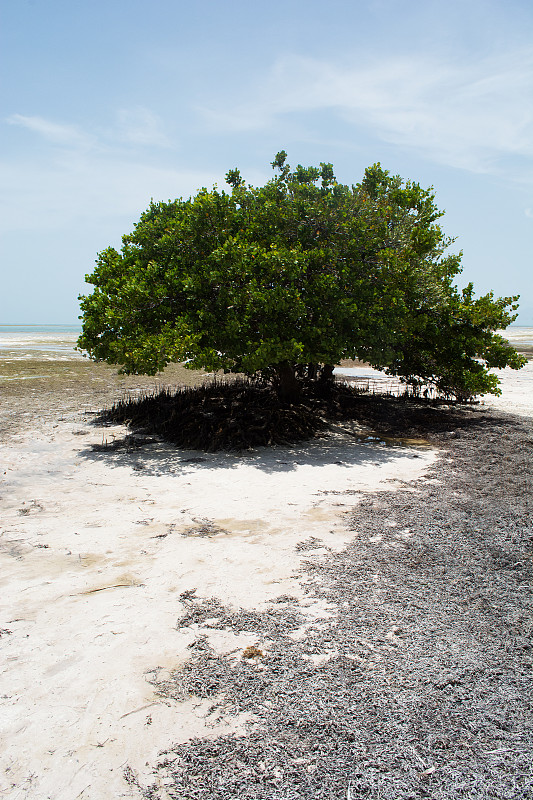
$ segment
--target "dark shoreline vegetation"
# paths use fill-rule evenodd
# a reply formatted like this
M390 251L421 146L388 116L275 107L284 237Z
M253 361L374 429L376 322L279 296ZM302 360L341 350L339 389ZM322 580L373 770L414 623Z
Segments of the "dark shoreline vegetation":
M95 418L96 424L115 423L127 424L134 433L154 436L182 448L209 451L244 451L254 447L297 444L327 431L331 424L346 421L355 421L379 433L396 437L410 437L430 434L448 427L452 417L460 425L461 413L453 414L452 409L469 407L446 399L427 399L407 392L401 395L379 394L338 381L324 386L317 382L307 386L298 404L283 402L270 385L239 378L230 381L218 380L195 387L165 388L124 397Z

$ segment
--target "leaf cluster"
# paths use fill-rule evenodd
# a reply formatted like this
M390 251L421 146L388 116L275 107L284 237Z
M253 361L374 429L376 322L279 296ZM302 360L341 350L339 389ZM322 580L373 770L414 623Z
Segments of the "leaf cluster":
M518 297L494 299L492 293L475 300L472 285L460 292L453 282L461 270L461 256L445 254L452 241L443 234L432 190L389 174L378 163L367 169L360 184L349 186L338 183L331 164L291 169L282 150L272 162L276 175L262 187L249 186L234 168L226 176L230 191L203 188L192 198L150 204L132 232L123 238L121 251L108 247L98 255L95 271L85 279L94 287L91 294L81 297L83 328L78 344L93 358L121 365L124 372L155 374L171 362L187 362L189 366L277 378L285 374L317 374L316 366L333 365L345 358L360 358L414 385L430 383L449 396L464 397L499 389L490 368L508 365L518 369L524 361L495 331L511 323Z

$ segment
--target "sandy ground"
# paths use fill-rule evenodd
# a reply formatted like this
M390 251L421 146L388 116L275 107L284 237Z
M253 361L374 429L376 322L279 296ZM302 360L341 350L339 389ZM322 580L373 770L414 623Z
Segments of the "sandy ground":
M377 441L359 442L341 431L300 447L259 451L242 456L208 455L157 444L137 450L106 448L94 451L91 446L117 442L124 434L122 427L95 428L75 390L60 382L41 392L27 381L27 389L5 394L4 419L18 420L18 426L8 425L2 452L0 561L2 566L1 637L1 797L62 800L138 796L123 776L127 767L140 776L161 749L190 738L241 729L247 715L218 724L205 719L206 704L193 699L181 704L157 697L146 676L158 667L171 671L189 658L191 644L199 637L198 625L177 629L176 622L185 607L182 594L195 589L200 597L214 597L234 608L265 609L270 601L287 594L301 598L303 612L312 620L328 616L328 608L301 593L298 576L302 554L296 545L315 536L315 548L305 552L305 559L342 548L350 538L344 512L376 489L393 491L398 481L420 480L438 455L433 449L390 448ZM240 654L255 642L254 633L210 634L216 652ZM325 493L350 491L349 498Z
M493 408L497 410L530 417L533 413L533 359L530 358L526 365L519 371L508 368L494 371L501 383L502 392L501 396L486 395L479 400L479 405L483 408ZM339 377L344 376L350 381L355 379L361 385L367 386L370 391L396 393L400 388L400 383L396 379L368 366L362 367L339 367L334 370Z
M126 431L120 427L99 428L92 424L90 388L94 410L117 389L104 367L81 393L74 373L47 383L44 376L10 385L3 397L0 554L2 590L0 608L1 698L0 797L21 800L139 797L138 791L124 776L135 773L142 782L158 753L176 742L244 730L247 714L220 720L207 715L208 703L192 697L184 703L156 695L149 680L156 669L159 682L190 658L191 648L203 634L217 653L241 658L246 646L257 644L255 631L221 632L196 623L180 628L176 624L191 596L215 598L228 607L267 611L277 598L288 595L299 600L301 612L311 621L328 618L328 605L301 590L301 563L341 550L353 537L346 519L349 511L378 491L391 491L407 482L421 485L440 454L434 448L390 447L377 440L359 441L341 430L299 447L262 450L243 455L208 455L154 443L139 449L115 447ZM506 409L530 414L531 362L526 373L504 375Z
M530 359L523 369L518 371L507 368L495 371L501 381L503 390L501 395L497 397L491 396L484 396L482 404L487 407L528 417L533 416L533 359Z

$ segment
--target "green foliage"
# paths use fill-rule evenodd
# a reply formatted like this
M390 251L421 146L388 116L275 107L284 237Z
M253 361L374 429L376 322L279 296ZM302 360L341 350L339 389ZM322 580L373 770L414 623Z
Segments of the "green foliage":
M487 371L492 367L521 367L525 361L494 331L506 327L515 317L517 297L494 299L492 293L475 300L471 284L460 293L452 282L461 271L460 256L444 254L452 241L442 233L432 191L392 176L378 164L367 169L360 185L352 186L337 184L331 164L290 170L283 150L271 164L278 174L262 188L247 185L236 168L226 173L231 192L202 189L193 199L151 204L131 234L124 236L120 253L110 247L99 254L94 272L85 279L94 287L91 295L81 297L83 328L78 344L95 359L120 364L125 372L154 374L173 361L187 361L190 367L267 375L287 388L303 365L332 365L344 358L360 358L416 386L428 382L447 395L463 398L486 392L498 393L498 380Z

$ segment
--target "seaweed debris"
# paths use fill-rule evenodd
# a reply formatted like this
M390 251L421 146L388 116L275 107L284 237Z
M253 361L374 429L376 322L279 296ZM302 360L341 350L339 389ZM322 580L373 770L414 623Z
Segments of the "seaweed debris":
M297 601L278 597L263 613L227 608L219 600L197 598L195 589L181 595L185 608L178 626L200 625L189 660L165 680L155 673L152 682L158 695L178 702L195 697L210 700L209 718L248 714L247 733L196 738L169 746L153 765L153 785L139 788L145 798L179 800L345 800L389 798L393 800L533 800L533 697L531 679L533 644L533 565L532 422L496 414L452 437L440 437L441 455L427 483L373 495L346 515L354 540L343 551L306 564L302 589L336 610L329 618L306 622ZM210 628L248 632L262 652L262 659L244 659L216 652L209 643Z

